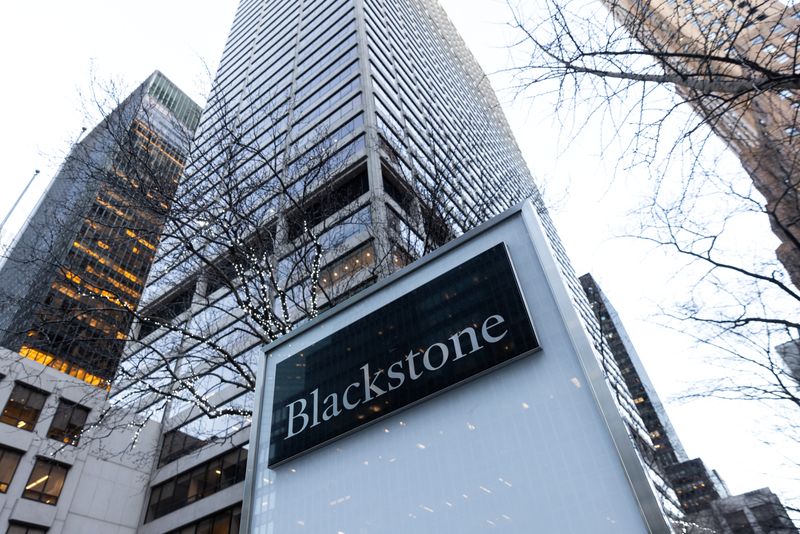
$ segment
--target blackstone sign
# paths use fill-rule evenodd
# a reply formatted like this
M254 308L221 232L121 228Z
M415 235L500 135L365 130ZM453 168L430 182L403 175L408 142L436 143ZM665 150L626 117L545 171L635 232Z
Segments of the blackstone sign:
M539 348L505 245L499 244L456 267L277 364L276 369L269 457L269 465L273 466L480 374Z

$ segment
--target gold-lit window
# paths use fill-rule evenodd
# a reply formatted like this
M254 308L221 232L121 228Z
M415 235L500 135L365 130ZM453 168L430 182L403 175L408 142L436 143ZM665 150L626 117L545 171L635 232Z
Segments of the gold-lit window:
M22 496L23 498L33 500L52 505L56 505L64 484L69 467L65 465L43 458L37 458L36 462Z
M8 424L27 431L32 431L39 417L47 397L47 394L39 390L21 383L17 382L14 387L7 403L0 418L0 422Z
M374 249L371 243L335 262L321 271L319 277L319 286L325 289L338 282L344 279L349 278L374 262Z

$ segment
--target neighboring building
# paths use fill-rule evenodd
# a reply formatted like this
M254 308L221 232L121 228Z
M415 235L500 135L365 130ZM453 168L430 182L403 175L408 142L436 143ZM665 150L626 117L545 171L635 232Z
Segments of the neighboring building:
M139 430L121 425L110 431L108 427L92 428L106 408L106 392L51 368L46 368L14 352L0 348L0 505L0 531L12 534L82 534L106 532L133 534L137 529L152 462L152 450L157 446L159 435L157 423L149 423Z
M676 90L737 155L758 190L766 199L766 208L773 231L781 241L776 253L796 286L800 287L800 193L798 166L800 155L800 125L797 120L797 111L800 106L800 92L781 82L791 78L798 65L796 51L800 18L800 11L796 5L788 6L779 0L722 2L713 0L603 0L606 5L620 22L655 56L663 51L669 54L660 56L670 72L688 81L687 85L675 84ZM740 80L749 87L757 86L760 91L703 92L688 88L691 83Z
M154 73L82 140L76 143L8 254L0 272L0 344L31 359L99 387L107 388L115 374L133 317L131 311L137 307L156 250L163 221L183 169L184 159L201 109L158 71Z
M798 531L778 497L767 488L763 488L740 495L720 499L712 503L711 508L697 517L699 523L715 528L719 534L796 534Z
M625 385L648 432L651 442L637 440L637 445L645 459L650 460L654 468L660 472L677 496L681 509L688 515L708 508L711 502L728 494L724 486L715 473L708 471L700 459L689 460L671 423L664 407L630 339L618 314L591 274L587 273L579 278L599 324L601 337L607 345L623 376Z
M696 458L667 466L666 471L668 480L679 498L681 506L685 513L692 514L708 509L714 501L727 496L727 491L714 472L709 471L701 459Z
M581 275L580 280L599 325L599 333L616 361L628 390L650 436L651 444L637 439L636 444L645 459L650 461L668 482L686 516L683 526L690 532L731 534L792 533L796 532L778 497L767 488L736 496L730 496L728 488L716 472L708 469L700 458L688 459L679 439L618 314L591 274ZM791 349L797 346L789 343L777 349L791 359ZM778 526L778 530L767 530L768 525Z
M783 360L790 376L800 383L800 343L796 340L791 340L775 348Z
M140 533L191 532L210 522L221 520L220 533L238 524L242 494L238 485L204 494L188 483L219 459L247 448L254 370L269 336L248 322L241 308L280 307L292 296L275 321L301 321L309 300L319 299L319 311L524 199L532 197L554 256L586 327L596 335L597 324L489 83L441 8L432 0L368 1L340 0L242 0L195 141L195 155L177 198L196 198L203 212L187 218L184 230L201 219L190 247L173 233L165 237L144 292L142 315L159 319L140 322L110 401L163 422L164 435ZM609 350L597 354L616 393L617 407L637 440L650 441ZM308 239L324 245L312 253L321 291L310 294L290 262ZM237 214L250 233L237 233L240 227L218 225L219 216L233 217L227 198L241 198L257 217L257 225ZM671 492L659 474L650 469L651 482L665 496ZM273 274L282 285L265 289L256 282ZM237 235L220 246L215 242L228 231ZM257 264L243 265L241 256L261 258ZM260 291L269 293L260 300L247 300Z
M665 409L616 311L591 275L587 273L580 277L581 283L600 326L600 334L605 340L621 372L628 390L651 438L653 449L647 454L654 457L662 469L679 462L689 460L671 423Z

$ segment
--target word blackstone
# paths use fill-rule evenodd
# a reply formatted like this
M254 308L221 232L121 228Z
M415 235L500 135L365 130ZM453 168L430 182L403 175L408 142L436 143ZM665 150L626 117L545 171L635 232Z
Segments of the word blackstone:
M360 367L361 373L358 380L351 383L341 392L320 392L319 388L312 390L307 397L298 399L286 405L288 412L288 424L287 433L284 439L288 439L318 425L324 421L330 421L346 411L353 410L360 405L369 403L390 391L401 388L410 381L416 381L427 372L438 373L447 373L450 365L458 365L458 361L485 347L482 343L489 345L500 342L509 332L504 326L506 319L498 313L487 317L478 329L468 326L443 342L435 342L423 351L409 350L406 356L392 363L386 369L372 370L368 363Z

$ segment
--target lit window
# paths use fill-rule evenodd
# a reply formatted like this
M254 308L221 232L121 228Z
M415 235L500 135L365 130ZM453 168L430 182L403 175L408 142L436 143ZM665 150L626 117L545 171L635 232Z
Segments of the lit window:
M10 484L23 453L15 450L3 447L0 447L0 493L6 493Z
M794 126L790 126L792 127L788 127L784 130L786 134L790 137L795 137L799 135L800 135L800 129Z
M42 458L37 458L32 472L22 496L24 498L33 500L52 505L56 505L64 484L69 467L65 465Z
M767 44L767 45L763 47L763 49L766 53L771 54L775 53L778 50L776 46L772 44Z
M753 45L757 45L763 43L764 41L764 37L760 35L758 35L751 40L751 44Z
M47 435L49 438L57 440L70 445L77 445L90 410L67 400L61 399Z
M29 431L32 431L38 419L45 402L47 394L24 384L16 382L10 397L0 418L1 422Z

